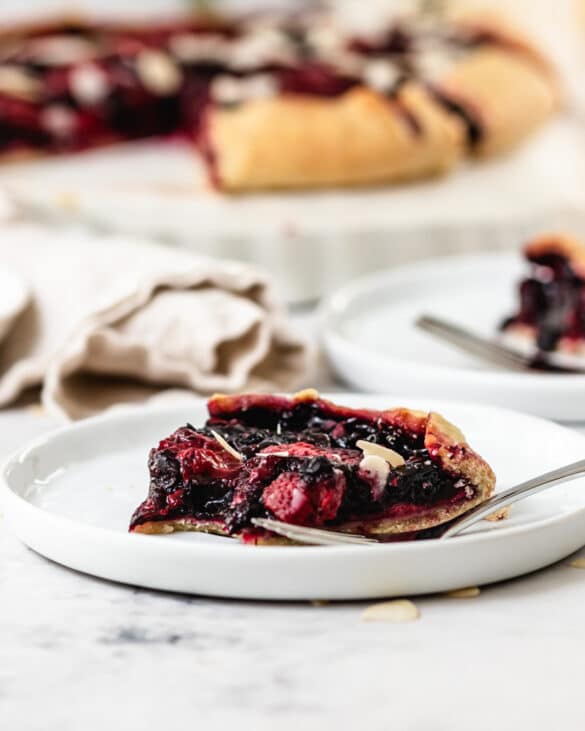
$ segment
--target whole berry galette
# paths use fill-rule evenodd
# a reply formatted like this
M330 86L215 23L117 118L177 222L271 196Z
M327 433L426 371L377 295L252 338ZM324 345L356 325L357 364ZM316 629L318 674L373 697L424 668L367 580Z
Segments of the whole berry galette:
M418 17L406 18L365 37L350 33L325 14L300 13L291 17L255 15L247 18L223 20L204 19L139 25L64 20L38 25L3 28L0 34L0 156L9 157L68 152L149 136L180 136L193 144L206 164L210 181L222 191L376 184L427 176L451 170L467 155L489 155L509 149L532 132L555 111L558 99L557 83L548 62L534 45L496 18L478 17L431 24Z
M268 395L214 396L208 403L209 417L204 427L182 426L151 450L148 461L150 483L148 496L131 517L130 531L144 533L169 533L175 531L199 531L237 537L248 543L276 543L284 540L253 525L252 518L269 517L298 525L327 527L396 539L413 538L455 517L486 499L494 489L495 475L487 463L468 445L462 433L439 414L397 408L385 411L346 408L320 398L316 391L308 390L291 397Z

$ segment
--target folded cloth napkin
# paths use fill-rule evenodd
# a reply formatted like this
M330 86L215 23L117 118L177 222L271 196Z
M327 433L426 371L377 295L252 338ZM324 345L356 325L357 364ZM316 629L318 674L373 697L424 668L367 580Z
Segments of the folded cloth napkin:
M0 228L0 267L20 274L31 291L0 341L0 407L12 403L27 386L42 385L42 402L51 410L76 420L118 403L142 401L167 389L181 388L201 393L294 388L309 377L312 355L306 343L291 330L270 278L249 265L197 256L186 251L146 243L43 230L32 226L16 225Z

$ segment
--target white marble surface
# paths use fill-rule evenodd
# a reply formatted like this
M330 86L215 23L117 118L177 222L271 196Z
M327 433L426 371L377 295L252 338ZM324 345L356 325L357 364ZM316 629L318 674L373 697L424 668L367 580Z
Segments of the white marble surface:
M90 731L195 727L209 729L314 729L374 729L398 731L492 731L496 729L556 729L582 731L585 721L582 690L585 667L585 572L563 564L512 582L484 588L478 598L465 600L434 596L414 600L422 613L417 623L398 625L360 622L360 614L366 603L339 603L326 605L258 603L179 596L111 584L54 565L19 544L0 517L0 728L12 731ZM53 425L52 419L30 408L0 412L0 451L4 454Z

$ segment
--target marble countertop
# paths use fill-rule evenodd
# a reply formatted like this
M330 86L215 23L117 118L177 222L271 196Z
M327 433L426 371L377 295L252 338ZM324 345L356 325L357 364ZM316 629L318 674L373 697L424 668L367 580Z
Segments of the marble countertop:
M0 517L0 728L13 731L87 731L179 728L281 730L296 729L374 729L398 731L489 731L521 728L581 731L585 726L582 686L585 673L585 572L563 563L520 579L484 588L476 599L458 599L436 596L413 599L421 612L418 621L408 624L363 623L359 617L367 601L325 604L244 602L175 595L111 584L55 565L19 544ZM53 420L34 406L0 412L0 453L4 454L54 425Z

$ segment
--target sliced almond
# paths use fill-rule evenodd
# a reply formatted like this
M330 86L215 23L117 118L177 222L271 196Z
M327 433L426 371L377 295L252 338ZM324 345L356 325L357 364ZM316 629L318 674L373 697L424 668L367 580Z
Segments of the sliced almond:
M157 95L163 96L175 93L179 88L182 82L182 73L180 69L169 55L161 51L149 49L140 52L136 59L136 70L140 80L146 89Z
M492 522L497 522L509 518L510 513L513 506L506 506L501 508L493 513L485 517L485 520Z
M568 563L568 566L575 568L581 569L585 569L585 558L577 558Z
M362 77L366 85L373 89L382 93L390 92L396 85L400 77L401 73L399 69L392 61L384 59L377 59L367 63L362 73Z
M450 598L463 599L474 598L480 595L480 589L476 586L471 586L473 587L468 587L450 591L444 593L444 596Z
M420 615L419 611L415 604L409 600L402 599L379 603L366 608L361 615L361 621L370 622L369 621L395 623L404 623L416 621Z
M395 468L405 464L404 458L398 453L391 449L379 444L362 440L358 440L356 443L356 447L362 450L366 456L375 456L380 457L390 464L391 467Z
M94 105L102 101L109 94L109 83L107 75L104 71L95 64L88 63L76 67L69 73L69 85L72 94L80 104L90 106Z
M64 34L41 37L32 41L28 50L33 60L52 67L65 66L82 62L97 56L97 47L92 41L79 36Z
M211 430L212 435L221 446L226 451L239 461L244 461L244 456L240 453L234 448L218 433L213 430Z
M293 399L294 401L303 400L317 400L321 397L319 393L316 389L311 388L307 388L298 392L294 394Z
M214 100L223 104L238 104L247 101L268 98L272 96L276 93L278 88L275 80L271 74L258 74L243 78L225 74L216 77L211 85L211 94Z
M359 465L359 470L367 475L372 482L372 493L375 500L380 499L384 491L389 473L391 468L387 460L375 455L369 455L365 454Z
M0 67L0 92L13 97L21 99L25 101L35 101L40 95L42 91L42 85L39 80L32 76L23 69L16 66L6 66Z

